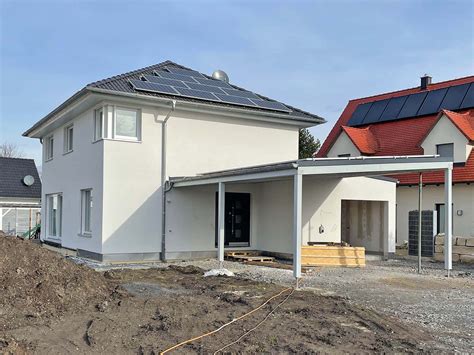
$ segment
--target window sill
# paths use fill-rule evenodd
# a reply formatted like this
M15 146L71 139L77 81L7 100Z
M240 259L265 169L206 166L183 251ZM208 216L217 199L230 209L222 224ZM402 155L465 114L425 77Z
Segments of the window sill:
M63 153L63 157L65 155L67 155L73 152L75 150L69 150L71 151L67 151Z
M49 162L53 160L53 156L52 158L45 159L44 162L46 162L44 163Z
M78 235L79 237L88 238L92 238L92 234L90 233L79 233Z
M99 140L110 141L124 142L131 143L142 143L142 141L140 140L136 140L116 138L103 138Z

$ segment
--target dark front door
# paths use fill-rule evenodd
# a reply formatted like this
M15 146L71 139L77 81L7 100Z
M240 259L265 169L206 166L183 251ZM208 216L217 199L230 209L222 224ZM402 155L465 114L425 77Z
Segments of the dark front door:
M225 200L225 246L234 247L243 247L250 246L250 193L226 193ZM218 193L216 193L216 245L217 247L218 227Z

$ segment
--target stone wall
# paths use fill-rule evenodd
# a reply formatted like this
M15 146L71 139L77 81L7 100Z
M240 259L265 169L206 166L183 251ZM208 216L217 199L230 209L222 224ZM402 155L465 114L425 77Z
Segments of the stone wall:
M453 237L452 256L453 262L458 262L474 264L474 237ZM435 237L435 250L434 259L438 261L444 261L444 234L440 234Z

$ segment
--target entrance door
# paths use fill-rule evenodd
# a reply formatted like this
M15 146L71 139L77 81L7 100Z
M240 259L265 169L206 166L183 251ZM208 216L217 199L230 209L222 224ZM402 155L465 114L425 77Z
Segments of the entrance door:
M225 202L225 246L234 247L245 247L250 246L250 193L226 193ZM215 243L217 247L218 230L217 232L218 224L218 193L216 193L216 232Z

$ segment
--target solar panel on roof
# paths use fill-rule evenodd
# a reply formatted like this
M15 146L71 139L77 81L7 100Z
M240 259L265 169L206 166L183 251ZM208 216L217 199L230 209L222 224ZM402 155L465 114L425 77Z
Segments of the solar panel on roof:
M155 83L145 81L137 80L130 80L130 82L134 88L135 89L141 91L153 92L160 93L173 94L175 95L179 93L172 87L167 85L163 85Z
M246 98L234 96L223 94L215 94L218 98L224 102L229 103L239 104L249 106L253 106L253 107L257 106L257 105L248 99Z
M291 110L289 108L282 104L278 102L263 100L252 99L252 100L258 107L263 108L271 109L281 111L287 112L291 112Z
M157 83L165 85L168 85L176 87L181 87L188 88L188 86L182 81L171 79L164 78L152 75L144 75L143 77L148 81Z
M380 118L389 101L389 99L385 99L383 100L377 101L373 102L373 103L363 120L362 124L365 124L377 122Z
M416 116L419 109L424 100L427 95L427 92L422 92L410 95L409 95L398 116L397 117L398 119L403 118L412 117Z
M170 67L166 67L164 68L172 73L174 73L188 76L199 77L205 77L200 73L196 71L180 68L172 67L172 66Z
M392 120L396 119L404 104L408 97L408 95L404 96L398 97L395 97L390 99L386 107L379 120L380 121L385 121Z
M193 89L198 90L210 92L215 93L224 94L224 92L218 87L200 84L194 83L187 83L188 86Z
M442 88L444 89L433 90L429 92L418 112L417 115L426 115L436 113L439 111L439 108L448 90L448 88Z
M219 101L216 96L215 97L212 93L198 90L182 88L175 88L179 93L180 95L192 98L196 98L205 99L213 101Z
M231 89L228 89L222 88L223 91L229 95L244 97L249 98L261 99L259 96L251 92L247 91Z
M460 107L461 108L469 108L474 107L474 83L471 83L469 89L468 89L466 94Z
M202 78L195 78L196 81L202 84L207 85L220 87L225 88L232 88L232 86L225 82L220 80L214 80Z
M469 87L469 83L461 85L455 86L450 87L440 106L440 109L444 109L453 110L459 109Z
M353 113L348 123L348 125L353 126L360 125L372 105L372 102L368 102L370 103L359 104Z
M194 78L190 76L186 75L179 74L162 71L155 71L155 75L156 74L161 77L171 79L179 80L187 82L191 82L196 83L196 80L199 78Z

